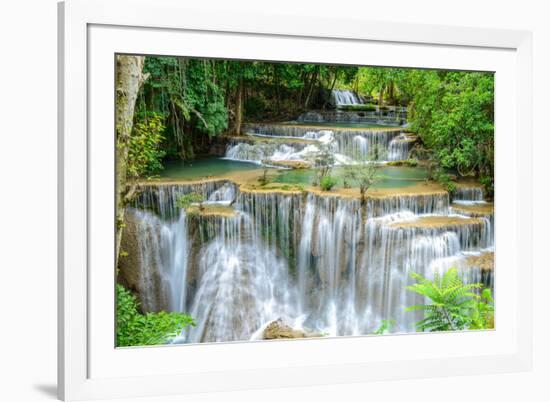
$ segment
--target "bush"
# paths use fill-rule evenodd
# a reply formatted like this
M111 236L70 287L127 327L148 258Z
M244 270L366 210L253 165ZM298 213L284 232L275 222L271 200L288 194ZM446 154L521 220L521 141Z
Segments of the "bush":
M176 312L164 312L141 314L139 311L139 303L134 295L122 286L117 283L116 290L116 347L129 346L158 345L165 344L172 338L180 334L183 329L189 326L196 326L195 322L189 315Z
M443 169L439 168L440 169L436 169L433 175L436 181L437 181L449 192L453 192L456 188L456 184L452 179L451 175L445 172Z
M199 209L202 209L202 204L204 201L204 196L201 194L196 192L192 192L187 194L181 195L176 201L176 206L182 209L186 209L192 204L199 204Z
M331 176L327 175L323 177L322 177L320 181L320 187L322 191L330 191L337 183L337 179Z

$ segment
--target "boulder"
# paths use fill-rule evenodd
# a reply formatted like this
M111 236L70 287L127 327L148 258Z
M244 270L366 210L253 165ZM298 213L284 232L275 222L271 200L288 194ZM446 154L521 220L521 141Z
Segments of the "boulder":
M321 337L325 334L315 332L305 329L297 329L293 328L282 320L281 318L273 321L268 324L263 331L262 335L262 339L268 340L275 339L297 339L302 338Z
M263 339L284 339L301 338L305 338L306 336L305 332L301 330L295 330L290 326L283 322L280 318L268 324L263 333Z

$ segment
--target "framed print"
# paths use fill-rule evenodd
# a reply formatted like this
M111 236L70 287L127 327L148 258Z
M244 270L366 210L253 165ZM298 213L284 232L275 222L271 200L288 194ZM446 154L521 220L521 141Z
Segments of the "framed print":
M531 367L531 69L531 34L522 32L354 21L332 21L282 16L219 15L188 9L171 0L132 2L132 15L124 12L131 2L74 0L60 4L59 231L59 391L64 400L173 394L526 370Z

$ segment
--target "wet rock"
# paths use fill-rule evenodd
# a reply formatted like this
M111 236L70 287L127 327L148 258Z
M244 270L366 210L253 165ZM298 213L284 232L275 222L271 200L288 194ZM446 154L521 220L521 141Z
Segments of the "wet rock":
M487 271L494 270L494 252L487 252L476 256L471 256L467 257L466 262L469 267L479 267L483 271Z
M274 321L273 321L267 325L263 332L263 339L267 340L276 339L297 339L302 338L319 337L324 335L314 332L308 330L296 329L287 324L280 318Z
M284 339L301 338L305 338L306 336L305 332L300 330L296 330L291 327L283 322L282 319L277 319L269 324L265 329L263 335L263 339Z

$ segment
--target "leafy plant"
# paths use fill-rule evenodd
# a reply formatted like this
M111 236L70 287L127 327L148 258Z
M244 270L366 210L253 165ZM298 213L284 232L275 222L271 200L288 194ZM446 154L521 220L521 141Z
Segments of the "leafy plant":
M422 310L426 317L417 323L417 328L422 331L441 331L490 328L493 301L490 295L490 290L484 290L481 297L474 291L482 287L481 283L469 284L464 284L456 269L451 268L442 275L435 273L433 281L413 272L412 277L418 282L406 288L409 290L424 296L430 300L429 304L410 306L407 311Z
M433 174L434 179L438 181L448 192L452 192L455 191L456 187L456 182L452 180L451 175L450 175L443 170L441 169L436 169Z
M176 201L177 208L186 209L193 204L199 204L199 209L203 209L204 196L200 193L195 192L191 192L180 196Z
M382 335L388 333L395 326L396 322L395 320L382 320L380 325L378 329L373 332L373 334L378 335Z
M320 179L320 186L321 190L326 191L330 191L337 183L337 179L329 175L326 175Z
M483 329L494 328L494 300L490 289L486 288L482 292L480 296L476 296L476 301L475 308L472 314L472 322L469 329Z
M319 143L318 146L318 152L315 153L313 159L314 164L316 167L316 174L313 185L320 185L324 177L330 174L330 172L334 163L334 154L330 145L331 144Z
M140 314L139 309L139 303L134 295L128 290L118 283L116 289L116 347L129 346L158 345L167 343L170 339L178 335L187 327L196 325L192 317L186 314L175 312L164 312Z
M162 134L165 128L162 116L155 113L151 113L134 124L133 133L129 140L128 157L128 175L135 178L149 175L163 169L162 160L166 153L161 149L161 144L164 139Z
M265 168L264 167L262 175L258 178L258 180L261 186L264 186L268 184L269 183L268 170L269 169Z
M380 178L380 165L373 162L364 162L357 165L349 165L344 168L343 176L344 186L348 188L353 184L359 187L361 200L361 204L365 205L367 197L367 192Z

